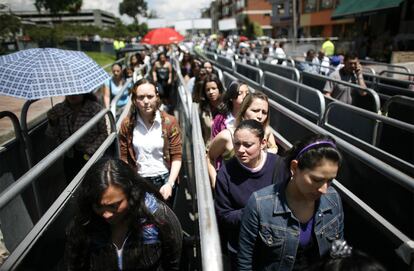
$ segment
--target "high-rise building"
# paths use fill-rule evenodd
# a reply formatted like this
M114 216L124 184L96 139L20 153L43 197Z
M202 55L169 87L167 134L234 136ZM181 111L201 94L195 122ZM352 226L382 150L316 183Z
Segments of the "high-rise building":
M36 24L43 25L53 23L53 24L62 23L73 23L93 25L99 27L107 27L115 25L115 18L114 14L102 10L94 9L89 10L81 10L77 13L63 12L59 13L59 16L53 16L48 12L39 12L34 10L30 11L25 11L13 10L13 13L24 20L32 22Z

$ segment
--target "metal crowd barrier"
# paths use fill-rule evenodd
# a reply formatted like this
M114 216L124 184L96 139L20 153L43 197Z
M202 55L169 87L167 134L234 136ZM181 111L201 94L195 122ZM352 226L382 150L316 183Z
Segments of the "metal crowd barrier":
M408 89L409 86L414 83L414 82L410 81L400 80L392 78L389 78L377 75L368 74L364 74L364 77L367 84L368 85L380 94L384 94L391 97L395 95L402 95L410 97L414 97L414 91Z
M30 231L13 251L1 267L0 271L6 271L18 269L25 270L32 270L35 265L38 269L40 263L49 262L57 263L59 260L49 256L57 252L53 250L63 249L54 245L47 248L52 251L43 251L40 253L48 253L48 261L44 261L41 257L32 256L32 261L25 260L26 257L30 257L30 254L36 254L32 250L36 248L37 243L40 238L45 238L45 236L52 235L51 239L56 239L56 232L52 233L48 232L52 227L55 231L59 231L58 236L62 242L65 238L67 222L70 218L69 216L61 217L67 207L73 207L68 203L74 200L74 196L86 173L95 162L104 155L104 154L117 140L116 133L114 130L106 139L85 165L39 220ZM34 174L39 174L61 155L76 142L75 137L81 136L87 130L87 126L92 127L93 120L98 120L107 114L108 116L112 114L107 110L101 112L76 132L73 136L73 140L70 138L66 141L48 156L40 162L31 170L28 173L35 171ZM0 199L2 203L1 207L4 207L3 202L8 199L2 199L9 194L1 194ZM21 186L14 188L17 193L22 192ZM31 176L24 180L24 181L36 178ZM66 223L62 223L62 220L66 220ZM37 263L33 262L37 259Z
M195 180L197 191L197 198L199 218L200 235L202 263L202 270L211 271L223 270L221 249L217 223L214 206L212 192L207 170L206 156L206 152L201 132L201 127L199 117L198 108L197 104L193 104L192 117L191 116L192 128L192 132L194 163Z
M217 55L215 53L209 52L206 51L205 54L207 58L215 62L216 60L217 62Z
M235 73L241 74L242 75L249 80L251 84L258 88L262 85L263 79L263 71L260 69L256 67L249 65L237 62L235 64L236 70L235 68Z
M355 246L387 261L388 265L399 270L403 270L414 267L412 257L414 250L414 242L409 236L414 236L413 227L413 217L414 207L412 203L414 191L414 179L400 171L370 155L335 135L330 134L335 138L344 157L344 162L337 178L342 184L333 183L339 190L347 204L345 212L347 217L345 230L347 238L353 242ZM271 126L285 138L292 142L297 140L310 133L318 133L329 134L327 131L315 125L299 115L294 113L280 104L270 100ZM367 203L376 210L381 210L381 216L366 204ZM382 246L378 248L377 241L382 240ZM361 223L360 218L365 219L369 223ZM398 255L393 252L394 248L398 248ZM348 189L352 190L357 196L352 194ZM387 221L393 221L392 225ZM365 232L370 232L369 236ZM240 75L235 74L238 78Z
M184 111L186 115L181 117L180 120L185 127L184 133L190 135L184 142L185 146L184 149L189 149L192 155L191 164L188 165L188 182L190 186L190 190L194 189L192 197L197 199L198 220L200 240L201 260L202 270L220 271L223 270L222 258L220 240L218 233L217 221L215 215L212 192L207 170L206 154L203 137L202 136L198 110L198 105L192 102L191 94L185 86L184 80L179 70L177 70L179 89L180 104L184 107L184 110L180 110L181 115ZM178 65L178 61L174 61L174 65Z
M383 106L381 112L386 116L403 121L404 122L409 123L414 125L414 98L398 95L396 95L387 100L385 104Z
M342 138L353 145L368 152L370 154L376 157L397 169L402 171L409 175L414 176L414 161L406 158L403 150L414 150L414 126L403 122L367 111L353 106L338 102L333 102L328 105L322 121L322 128ZM396 135L403 132L407 134L406 138L401 136L398 141L393 138L384 138L383 131L384 126L390 129L390 133ZM347 116L345 119L343 116Z
M110 121L112 134L116 139L115 123L114 119L108 110L102 110L71 136L44 158L0 194L0 210L6 207L11 201L22 193L23 193L26 188L36 182L37 178L59 159L64 155L64 153L74 146L78 140L84 136L87 132L101 121L101 119L108 115ZM115 149L118 150L118 145L115 141ZM4 236L8 233L3 230ZM120 154L116 151L117 157Z
M325 113L325 101L324 97L321 92L308 86L299 83L285 78L281 76L267 72L264 73L264 78L262 87L266 87L270 90L275 91L281 95L294 102L298 105L309 110L305 113L313 122L319 124L322 120L323 116Z
M354 95L353 105L377 113L380 111L380 100L378 94L373 90L369 88L363 88L358 85L347 82L342 81L333 79L327 76L324 76L307 72L302 72L302 83L309 86L313 87L322 91L325 85L328 81L338 84L344 85L350 87L352 92L358 92L363 91L368 94L365 96L361 96L358 94Z
M338 146L344 157L344 162L337 178L341 183L334 182L333 185L337 187L343 198L352 209L345 210L345 216L349 217L346 212L355 212L369 221L369 225L363 224L357 220L352 222L348 221L350 226L345 225L345 236L353 241L356 247L365 248L371 254L388 255L387 261L396 255L391 255L394 248L399 248L399 257L412 268L414 263L412 257L414 250L414 243L409 236L414 234L412 230L413 210L412 202L414 190L414 179L377 159L351 144L319 127L270 99L271 113L272 117L271 122L272 127L290 141L295 141L307 134L314 133L328 134L335 138ZM393 221L397 217L401 220L396 224L405 229L405 234L388 221ZM380 237L383 243L394 247L392 248L384 245L379 249L375 241ZM365 203L369 202L377 210L381 210L381 216ZM364 231L370 229L371 235L367 237ZM394 200L398 198L403 203L398 203ZM371 227L379 231L379 233L373 232ZM399 210L397 214L393 214L394 210ZM401 211L408 217L402 217ZM386 193L382 197L380 193ZM357 192L359 196L353 194ZM385 206L389 210L384 210Z
M229 73L225 71L223 74L223 78L224 86L226 87L230 85L231 83L231 82L239 80L238 79L238 78Z
M227 87L227 85L225 85L224 79L223 72L222 70L218 68L213 66L213 71L216 71L222 84L223 84L223 86Z
M259 61L259 68L264 72L268 72L276 74L284 77L291 80L298 82L300 81L300 73L296 68L287 66L277 65L271 64L263 61Z
M221 67L220 67L221 69L231 73L235 70L236 70L235 64L234 60L227 58L223 56L217 55L217 59L216 62L219 63L220 63Z
M359 60L359 62L363 65L368 65L381 66L387 68L384 70L392 70L399 69L404 71L408 73L411 73L410 69L404 66L391 64L380 62L371 61L365 60Z
M393 79L394 75L398 75L407 76L407 78L406 80L410 81L414 80L414 73L402 72L398 71L384 70L380 72L379 75L382 76L385 74L390 74ZM413 83L414 85L414 82L412 82Z

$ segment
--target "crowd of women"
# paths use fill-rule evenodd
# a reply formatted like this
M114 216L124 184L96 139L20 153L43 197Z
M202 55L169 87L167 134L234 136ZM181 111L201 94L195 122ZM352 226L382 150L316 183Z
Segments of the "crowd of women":
M357 270L366 270L367 266L375 266L374 270L386 270L363 253L353 252L344 240L344 216L340 196L330 184L337 175L342 159L333 138L323 135L308 136L298 142L282 156L269 126L269 103L266 95L239 81L232 82L225 88L214 70L212 63L195 60L190 54L184 52L181 63L181 72L194 99L198 103L203 136L206 146L206 158L223 250L229 260L231 270L345 270L352 265L359 266ZM67 270L179 270L182 245L182 232L180 223L172 210L182 162L182 147L180 126L177 119L165 111L171 110L171 94L175 83L168 52L162 52L152 63L151 79L142 78L141 70L150 66L144 64L145 55L135 55L131 58L129 76L134 77L134 84L128 88L132 103L128 116L123 119L119 133L120 159L104 158L95 163L85 176L77 196L78 212L68 230L65 258ZM51 137L58 134L61 142L86 121L81 112L95 114L100 107L96 100L91 101L85 96L78 97L68 96L62 105L66 111L58 114L52 111L49 115L49 129ZM99 145L98 135L107 134L105 122L90 132L83 144L79 143L74 149L76 156L72 156L69 164L81 159L84 163ZM118 93L125 82L120 64L113 64L112 69L113 77L104 87L104 105L108 106L112 97ZM119 107L125 102L121 98Z

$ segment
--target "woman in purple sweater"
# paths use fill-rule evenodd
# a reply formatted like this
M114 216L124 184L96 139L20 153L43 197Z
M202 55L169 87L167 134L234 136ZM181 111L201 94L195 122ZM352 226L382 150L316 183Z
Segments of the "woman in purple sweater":
M272 179L276 166L279 165L283 168L282 158L275 154L271 153L265 151L266 145L265 132L261 123L255 120L242 120L234 132L234 143L235 156L222 166L217 175L215 190L215 208L218 221L221 232L227 239L227 246L231 262L232 270L236 270L237 264L238 240L242 211L252 193L262 188L272 184ZM284 179L283 177L277 179Z

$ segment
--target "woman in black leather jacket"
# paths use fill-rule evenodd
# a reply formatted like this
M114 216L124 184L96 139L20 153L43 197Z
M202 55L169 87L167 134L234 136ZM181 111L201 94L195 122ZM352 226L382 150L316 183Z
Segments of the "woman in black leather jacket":
M78 205L79 209L69 230L66 246L65 257L66 270L175 270L179 270L182 242L182 232L180 223L171 209L162 201L160 194L142 178L137 175L126 163L120 160L106 158L99 161L91 167L81 185L78 197Z

